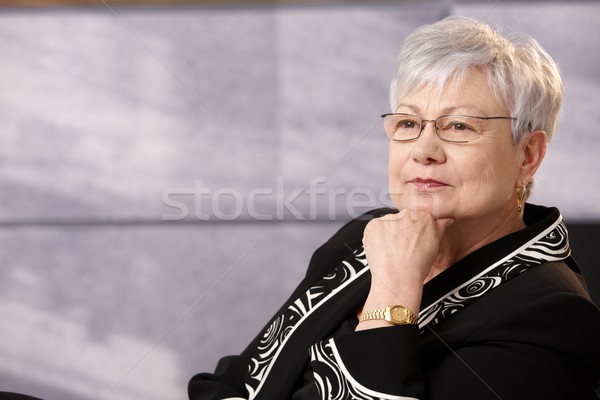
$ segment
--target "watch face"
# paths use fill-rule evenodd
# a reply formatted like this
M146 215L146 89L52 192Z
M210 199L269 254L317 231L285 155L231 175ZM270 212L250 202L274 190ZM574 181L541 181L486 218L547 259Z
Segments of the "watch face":
M392 308L391 307L390 314L393 322L396 323L405 323L407 318L407 312L405 308L398 306L396 306Z

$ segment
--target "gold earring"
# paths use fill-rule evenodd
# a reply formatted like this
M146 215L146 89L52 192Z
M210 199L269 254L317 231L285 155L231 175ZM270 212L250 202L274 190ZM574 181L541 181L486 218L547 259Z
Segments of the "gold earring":
M526 185L521 186L523 187L519 187L515 190L517 190L517 208L519 213L523 211L523 209L525 202L526 189Z

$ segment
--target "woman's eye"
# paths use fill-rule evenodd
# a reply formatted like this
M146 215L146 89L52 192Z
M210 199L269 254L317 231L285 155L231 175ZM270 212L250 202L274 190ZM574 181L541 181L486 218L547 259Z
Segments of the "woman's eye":
M404 129L412 129L416 127L416 123L413 121L407 120L403 120L405 121L400 121L400 123L398 125L399 128Z
M463 123L457 122L451 124L451 129L459 131L464 131L466 130L473 131L473 128L470 126Z

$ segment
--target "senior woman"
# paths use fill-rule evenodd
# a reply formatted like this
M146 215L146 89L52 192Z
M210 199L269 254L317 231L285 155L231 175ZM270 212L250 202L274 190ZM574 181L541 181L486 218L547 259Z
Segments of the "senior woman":
M537 42L528 37L511 42L483 23L460 17L452 17L418 29L403 42L391 88L392 113L382 116L389 143L389 187L396 210L377 210L349 223L313 254L305 279L262 331L241 355L222 358L214 373L197 374L189 383L189 399L264 399L268 400L349 399L596 399L600 369L600 313L590 299L578 267L570 255L567 232L557 209L525 204L535 173L545 155L546 145L556 127L562 96L562 84L556 64Z

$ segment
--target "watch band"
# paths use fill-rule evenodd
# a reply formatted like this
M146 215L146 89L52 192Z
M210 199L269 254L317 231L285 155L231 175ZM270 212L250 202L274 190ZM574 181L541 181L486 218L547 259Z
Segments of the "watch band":
M359 319L359 323L369 320L384 320L395 325L411 324L416 325L418 324L418 317L412 313L409 309L400 305L396 305L392 306L389 306L383 309L378 309L366 311L362 313Z

